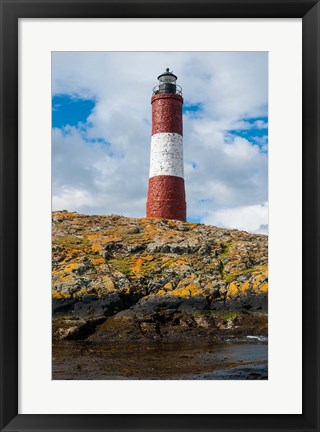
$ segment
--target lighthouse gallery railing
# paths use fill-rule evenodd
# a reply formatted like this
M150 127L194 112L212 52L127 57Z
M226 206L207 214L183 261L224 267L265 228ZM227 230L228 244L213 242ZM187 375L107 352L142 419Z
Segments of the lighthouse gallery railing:
M161 83L153 88L152 93L152 95L155 95L161 93L177 94L181 96L182 96L182 89L179 85L168 83Z

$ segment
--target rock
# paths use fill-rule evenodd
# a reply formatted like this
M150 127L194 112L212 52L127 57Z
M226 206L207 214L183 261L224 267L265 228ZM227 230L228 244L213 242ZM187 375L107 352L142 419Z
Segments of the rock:
M200 256L201 255L209 255L211 252L211 245L208 243L204 243L199 249Z
M74 326L66 329L61 328L58 330L58 334L60 339L76 339L80 332L80 328L78 326Z
M232 368L222 370L208 374L202 374L194 379L198 380L200 379L203 380L268 380L268 364L257 365L253 364L253 365L244 366L240 366Z
M119 326L123 339L128 332L132 338L147 337L174 338L174 331L185 335L191 329L206 337L206 330L213 337L214 332L238 332L237 327L246 328L247 319L240 322L223 320L215 322L207 316L232 312L252 315L254 322L259 323L256 313L266 314L268 304L268 240L267 236L197 224L164 219L130 218L115 215L107 216L90 216L65 212L53 212L52 219L52 307L54 317L72 316L86 322L103 316L108 324L103 323L111 336L119 333ZM66 338L83 337L82 329L75 322L60 327ZM193 315L200 314L200 318Z
M143 252L147 247L147 245L143 244L134 244L136 245L131 245L127 246L126 250L130 253L134 253Z
M161 310L170 309L178 309L182 302L182 300L178 297L173 297L170 295L166 295L164 296L148 296L143 298L136 304L132 308L137 315L137 313L144 314L152 314Z
M128 234L139 234L141 231L139 227L139 226L136 225L130 228L125 232Z

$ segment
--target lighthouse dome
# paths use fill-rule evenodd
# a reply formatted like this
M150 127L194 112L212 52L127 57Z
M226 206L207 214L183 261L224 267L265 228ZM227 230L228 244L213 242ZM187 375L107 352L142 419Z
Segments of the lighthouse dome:
M159 83L160 82L165 83L175 83L177 79L177 76L173 74L173 73L169 71L169 68L167 68L165 72L158 76Z

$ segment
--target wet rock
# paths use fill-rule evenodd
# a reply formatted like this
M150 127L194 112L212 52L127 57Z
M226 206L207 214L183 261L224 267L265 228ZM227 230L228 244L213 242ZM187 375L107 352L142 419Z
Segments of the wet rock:
M79 340L84 339L94 332L96 326L104 322L105 318L103 317L98 317L91 319L86 320L75 317L68 317L64 318L57 319L53 321L53 339L55 340L59 339L64 340Z
M202 374L193 379L200 380L198 379L205 380L268 380L268 364L263 364L261 365L257 365L241 366L233 368L221 370L216 372L206 374Z
M74 299L70 298L63 298L59 299L53 298L52 301L52 313L54 314L66 312L70 311L71 308L72 310L74 303Z
M239 313L235 315L231 315L223 311L213 314L206 311L198 312L200 311L192 312L174 309L165 309L151 310L141 309L133 307L129 310L123 311L109 318L100 326L98 326L96 332L88 338L93 341L114 340L142 340L149 339L153 340L157 339L175 341L190 341L203 340L220 341L234 339L244 339L248 335L258 334L259 338L267 336L267 317L265 314Z

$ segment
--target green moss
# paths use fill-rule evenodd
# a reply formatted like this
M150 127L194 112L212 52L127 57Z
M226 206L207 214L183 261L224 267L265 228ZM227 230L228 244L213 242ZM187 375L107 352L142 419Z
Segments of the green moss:
M227 257L230 253L231 240L227 242L222 245L222 251L219 255L219 258L222 259L225 257Z
M229 256L230 254L231 241L228 241L228 242L221 244L221 252L216 251L216 257L218 257L219 261L220 262L216 265L215 270L218 271L221 277L221 279L225 279L225 266L223 262L223 259Z
M74 245L72 246L88 245L90 244L87 239L86 239L82 237L78 237L70 235L68 235L56 239L51 242L55 245Z
M131 268L130 268L132 265L132 258L130 257L121 257L123 258L110 259L108 262L111 266L127 276L132 274Z
M192 314L191 314L193 318L197 318L205 316L205 315L204 313L196 312L192 312Z
M142 274L147 275L153 270L158 267L160 267L159 263L155 260L151 260L153 261L148 261L144 262L141 266L141 272Z
M225 275L224 279L228 282L230 282L234 281L237 277L242 275L251 273L257 270L259 268L256 266L251 268L242 270L241 271L232 273Z
M230 319L233 319L237 317L237 313L235 312L227 312L229 313L225 313L222 317L223 320L226 321Z

